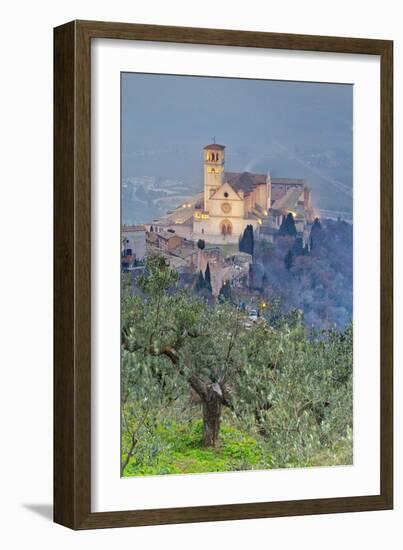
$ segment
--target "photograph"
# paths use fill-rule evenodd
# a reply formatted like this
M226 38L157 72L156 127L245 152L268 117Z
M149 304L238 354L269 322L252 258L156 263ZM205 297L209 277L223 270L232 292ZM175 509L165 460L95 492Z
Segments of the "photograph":
M121 477L353 465L353 85L341 84L155 74L121 73Z

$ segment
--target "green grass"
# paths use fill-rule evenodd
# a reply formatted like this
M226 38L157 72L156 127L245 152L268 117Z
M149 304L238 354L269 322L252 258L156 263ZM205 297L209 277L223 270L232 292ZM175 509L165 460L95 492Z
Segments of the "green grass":
M342 465L353 465L353 448L352 433L336 442L332 446L317 453L308 461L307 466L310 467L331 466Z
M301 457L301 452L297 455L290 454L288 460L277 463L275 454L273 454L274 468L300 468L319 467L342 466L353 465L353 447L352 432L350 429L346 436L339 439L330 444L324 445L321 448L311 452L306 458Z
M155 436L159 443L159 450L152 457L148 455L146 459L132 458L125 470L124 475L129 476L195 473L219 472L260 469L267 469L272 467L272 458L254 438L235 428L225 425L221 426L219 446L215 449L203 447L202 442L202 424L199 420L188 424L180 424L172 421L168 421L156 427Z

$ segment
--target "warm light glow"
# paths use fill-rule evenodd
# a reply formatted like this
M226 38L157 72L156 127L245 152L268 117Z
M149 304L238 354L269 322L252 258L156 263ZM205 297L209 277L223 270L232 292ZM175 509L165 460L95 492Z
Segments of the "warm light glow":
M259 225L263 224L262 223L262 220L260 219L257 220Z
M176 219L175 222L175 224L183 224L183 220L181 219Z
M209 215L206 213L202 213L195 211L194 214L194 218L199 220L201 219L205 220L209 219Z
M268 211L267 210L263 210L264 215L267 216L268 215Z

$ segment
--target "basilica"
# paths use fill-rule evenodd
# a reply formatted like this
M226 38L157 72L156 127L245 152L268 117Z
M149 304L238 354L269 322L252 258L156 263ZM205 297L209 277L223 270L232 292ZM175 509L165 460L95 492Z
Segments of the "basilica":
M231 172L225 170L225 146L213 143L204 147L204 190L203 197L195 204L193 218L193 231L194 235L217 236L231 236L239 238L248 224L252 225L255 229L259 229L259 225L270 225L274 228L279 225L283 216L291 212L295 219L296 224L301 226L312 217L311 194L303 180L297 179L272 178L270 172L263 174L244 172Z
M158 221L157 225L165 230L170 229L192 240L204 239L208 242L237 242L247 225L252 225L254 229L268 235L277 232L284 216L292 212L298 232L303 233L308 223L312 221L314 214L311 202L311 192L303 179L273 178L270 173L233 172L225 170L225 146L213 142L203 148L204 186L203 191Z

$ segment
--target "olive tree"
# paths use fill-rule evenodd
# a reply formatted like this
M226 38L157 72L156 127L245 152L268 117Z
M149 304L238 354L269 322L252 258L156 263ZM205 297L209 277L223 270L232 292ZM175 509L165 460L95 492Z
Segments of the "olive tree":
M148 257L145 275L139 281L139 285L145 295L141 297L124 296L122 308L122 339L123 357L130 358L139 373L140 365L147 364L148 372L166 398L171 398L175 388L182 387L184 383L196 393L202 405L203 425L203 441L206 446L214 446L218 443L222 406L232 406L229 381L231 371L240 367L239 362L240 358L238 336L242 328L241 313L232 307L224 305L212 308L203 301L183 291L169 292L177 281L177 274L170 269L163 256Z
M138 282L142 294L138 296L124 295L122 307L122 350L126 391L121 393L124 401L126 393L134 395L133 403L142 403L141 407L146 419L153 410L155 416L177 398L192 391L197 395L201 405L203 424L203 444L212 448L218 444L223 407L228 407L244 427L258 432L278 455L283 464L292 461L293 457L306 461L325 439L342 438L351 422L352 328L342 333L331 331L307 335L302 316L298 311L286 322L273 329L263 320L251 326L242 311L228 303L219 303L212 307L205 301L177 288L177 274L170 269L163 257L155 256L147 259L145 274ZM339 407L343 402L344 412Z
M275 463L277 467L309 464L312 457L350 436L352 424L352 330L349 326L344 332L324 331L308 334L301 319L294 319L292 324L273 329L263 325L254 329L253 339L244 334L241 344L243 352L242 371L233 377L234 392L237 396L234 405L236 414L247 422L249 430L257 429L267 443L270 450L276 458Z

